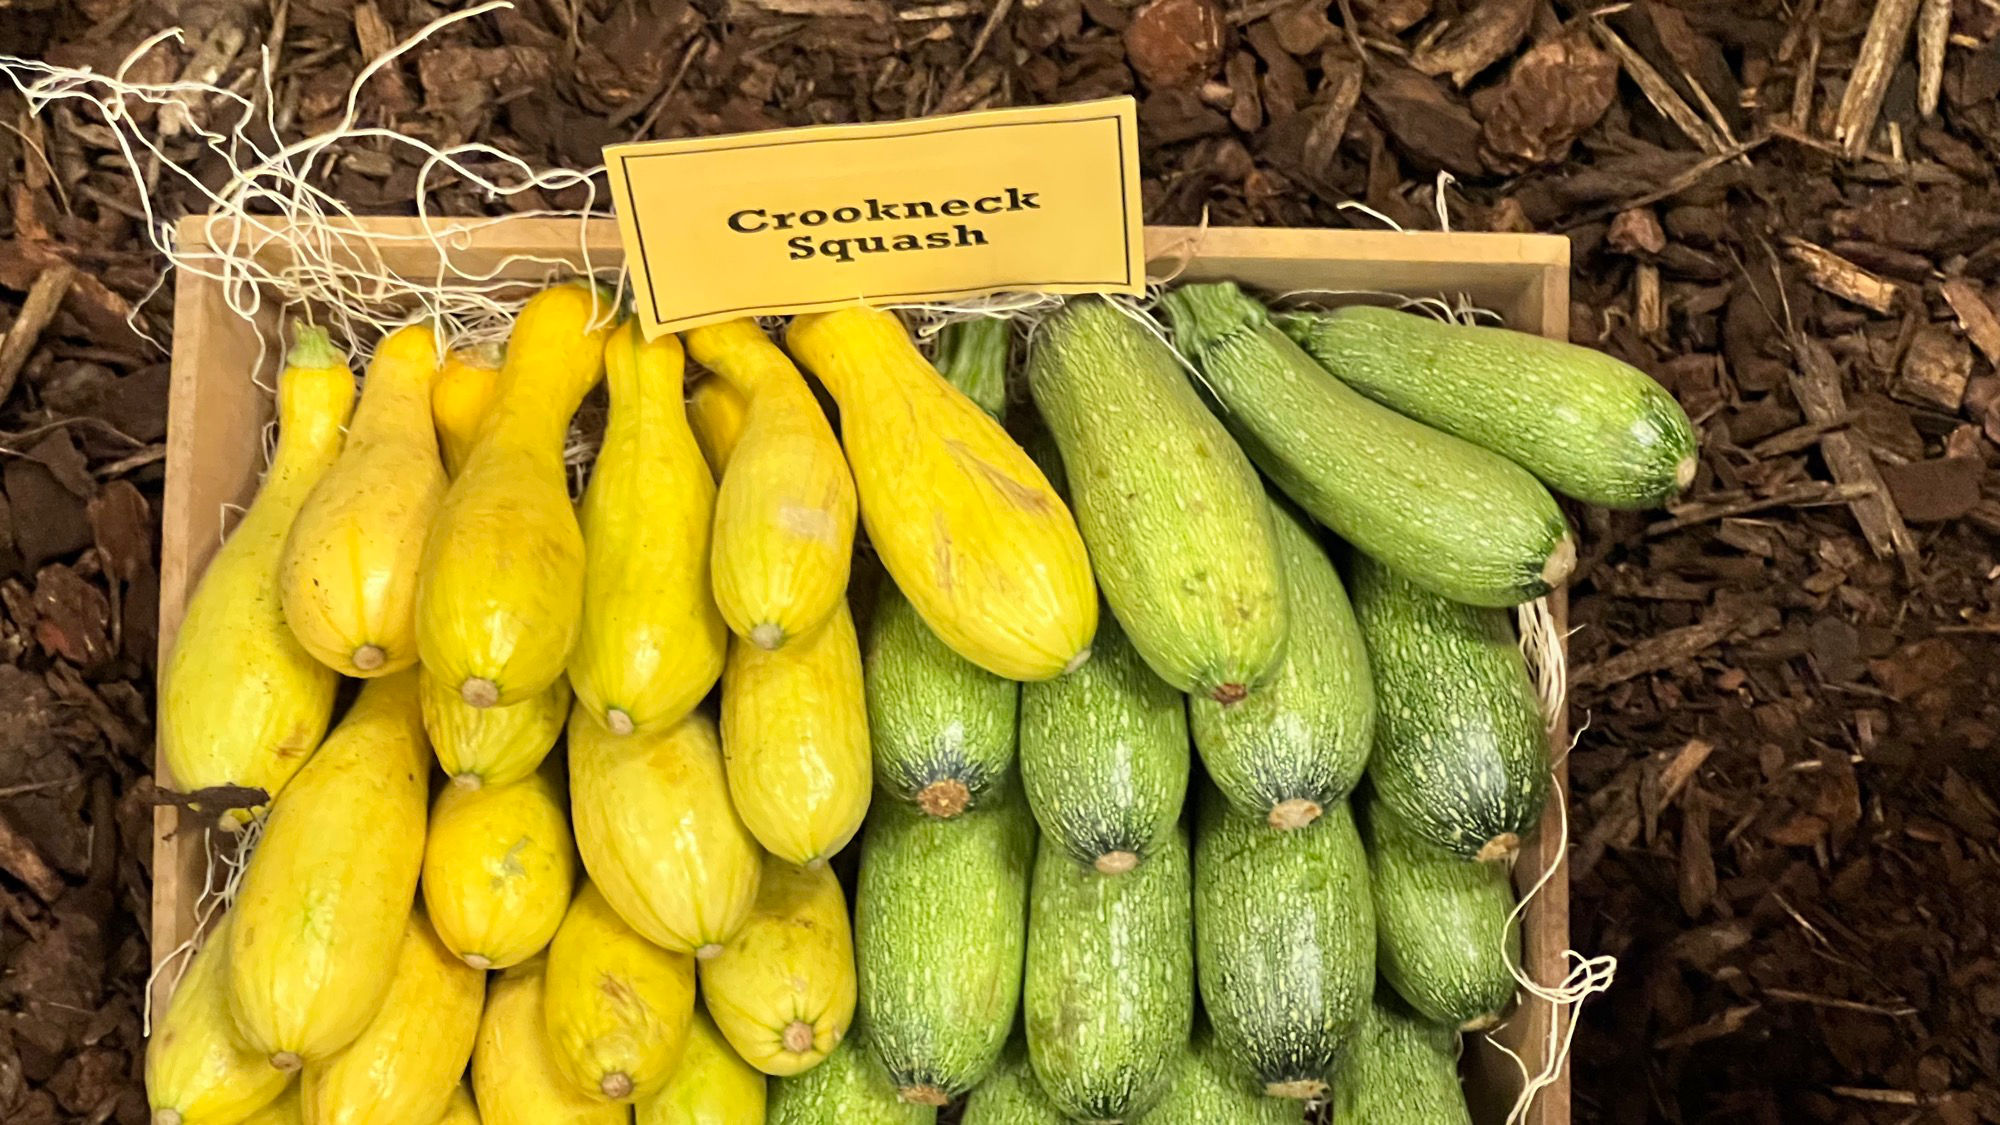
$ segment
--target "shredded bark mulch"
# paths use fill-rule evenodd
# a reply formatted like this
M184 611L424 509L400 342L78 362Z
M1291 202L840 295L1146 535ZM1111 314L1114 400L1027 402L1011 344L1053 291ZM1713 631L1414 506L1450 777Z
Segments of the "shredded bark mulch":
M1589 1005L1575 1060L1578 1121L2000 1122L1999 629L1995 535L2000 532L2000 3L1990 0L1644 0L1597 9L1567 0L950 0L914 5L875 0L521 0L421 46L367 86L360 119L419 133L439 146L479 139L539 164L592 167L607 142L1132 94L1140 98L1149 219L1177 223L1436 227L1566 233L1574 246L1572 336L1647 368L1673 390L1704 430L1705 463L1689 497L1666 513L1576 513L1586 543L1574 597L1574 706L1589 723L1573 754L1575 946L1623 960L1616 990ZM171 293L157 293L141 206L110 134L72 105L33 118L12 92L0 97L0 740L0 1121L144 1124L140 1002L147 965L151 730L166 379ZM418 1L0 0L0 52L108 71L158 29L187 29L136 62L135 80L205 79L253 96L260 50L275 53L275 121L288 136L332 126L359 69L444 9ZM361 211L406 212L418 168L407 150L358 152L326 169L328 187ZM576 207L582 192L528 192L494 203L463 183L444 190L439 209ZM199 207L192 189L148 167L157 220Z

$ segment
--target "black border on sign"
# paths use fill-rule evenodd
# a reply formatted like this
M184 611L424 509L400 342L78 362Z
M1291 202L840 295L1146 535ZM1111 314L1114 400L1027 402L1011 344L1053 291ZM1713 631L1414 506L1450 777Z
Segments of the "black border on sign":
M1132 286L1130 192L1125 159L1126 139L1123 133L1124 114L1112 113L1103 115L1038 121L992 122L947 128L915 128L899 131L884 129L861 135L779 139L752 144L731 145L724 148L690 148L684 151L620 154L617 158L632 217L631 223L642 271L648 279L647 294L656 325L664 321L651 280L651 270L629 168L631 162L649 158L708 155L713 152L795 145L905 138L985 129L1084 123L1108 120L1113 123L1119 152L1117 162L1120 181L1119 202L1124 269L1121 285ZM1074 286L1110 283L1046 281L1014 281L994 283L977 288L1013 289L1052 285ZM947 295L961 290L928 290L897 293L868 294L862 299L904 299ZM715 309L697 315L727 315L761 311L773 307L765 304L728 309ZM839 306L851 303L843 298L809 302L810 307Z

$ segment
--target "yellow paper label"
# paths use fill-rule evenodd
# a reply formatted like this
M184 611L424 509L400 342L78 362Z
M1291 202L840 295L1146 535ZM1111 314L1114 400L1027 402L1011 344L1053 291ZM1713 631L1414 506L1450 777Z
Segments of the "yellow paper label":
M608 147L605 153L641 323L648 336L743 316L799 313L858 303L926 302L1006 291L1142 293L1145 277L1134 102L1128 97L1083 103L980 112L908 121L817 127Z

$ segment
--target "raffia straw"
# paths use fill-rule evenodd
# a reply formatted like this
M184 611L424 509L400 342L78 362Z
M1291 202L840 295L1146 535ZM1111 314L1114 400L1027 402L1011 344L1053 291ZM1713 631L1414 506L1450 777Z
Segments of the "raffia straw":
M268 299L323 317L352 354L365 358L376 339L417 312L439 319L449 342L498 339L536 285L504 274L539 272L541 282L575 271L569 255L516 254L482 268L469 267L464 257L474 233L524 217L576 219L576 260L594 275L587 234L601 190L602 168L540 170L492 146L466 144L443 149L390 129L358 127L360 91L370 79L444 27L512 5L498 0L440 16L367 66L352 83L341 122L327 131L284 145L259 144L257 136L276 136L273 56L262 54L255 98L203 82L137 83L128 76L141 57L182 33L170 29L144 42L110 75L18 58L0 58L0 67L38 113L57 102L79 103L102 118L134 178L148 239L176 267L219 282L228 308L254 323ZM424 155L414 190L421 230L408 234L362 231L352 209L315 184L316 173L358 141L415 149ZM496 198L531 190L585 189L585 207L574 211L531 211L499 218L440 219L430 213L435 183L453 177ZM172 226L158 215L142 170L150 164L179 179L209 208L202 247L177 245ZM186 131L232 174L214 188L167 155L156 132L140 124L133 108L145 106L184 122ZM404 277L387 268L383 250L397 244L425 243L436 251L441 266L429 277ZM203 124L211 106L229 122L212 128ZM266 356L273 344L259 327L257 339Z
M203 889L195 904L195 925L190 937L166 953L147 975L142 1006L142 1033L150 1038L153 1030L154 985L161 979L171 977L170 993L177 988L191 960L212 931L214 921L234 903L251 859L263 835L266 820L260 815L238 832L228 837L225 846L217 847L214 828L204 830L202 847L205 863Z

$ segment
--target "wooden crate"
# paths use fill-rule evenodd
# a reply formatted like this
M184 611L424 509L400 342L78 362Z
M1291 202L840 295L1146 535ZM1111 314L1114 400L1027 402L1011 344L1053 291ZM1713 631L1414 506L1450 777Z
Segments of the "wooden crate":
M1392 292L1413 295L1463 295L1475 305L1501 313L1510 327L1563 339L1568 329L1568 241L1558 236L1150 227L1146 246L1156 274L1179 270L1179 280L1233 279L1269 292L1307 290ZM262 433L273 404L252 378L259 373L268 386L279 367L280 349L260 355L255 327L230 310L219 282L184 270L177 281L163 529L160 642L163 665L195 582L223 538L226 505L248 503L263 469ZM208 877L202 827L170 807L156 811L152 947L158 960L193 934L196 902ZM508 257L577 261L580 245L575 221L522 218L485 225L465 236L452 258L461 268L498 269ZM1567 872L1551 880L1524 915L1524 957L1533 977L1547 983L1563 977L1568 936ZM1511 1062L1482 1040L1468 1046L1469 1088L1480 1125L1503 1122L1520 1083ZM435 276L438 258L415 219L370 219L363 229L393 237L379 245L386 267L413 277ZM1551 1009L1530 1000L1499 1034L1536 1072L1542 1068ZM1553 805L1540 831L1525 844L1517 871L1523 887L1555 859L1556 815ZM1537 1099L1527 1125L1567 1125L1570 1118L1567 1072ZM594 266L617 266L624 258L614 222L595 222L585 236ZM526 260L504 267L500 275L540 281L550 267ZM207 237L200 218L182 222L179 236L183 246L201 246ZM1567 618L1561 593L1551 598L1559 630ZM1554 750L1567 748L1567 721L1554 732ZM275 310L262 326L268 339L277 339ZM171 788L175 781L159 763L159 785Z

